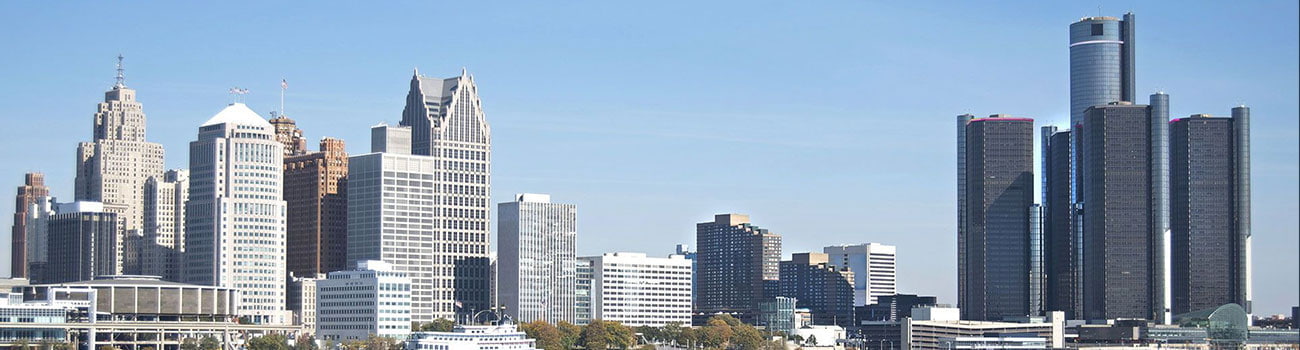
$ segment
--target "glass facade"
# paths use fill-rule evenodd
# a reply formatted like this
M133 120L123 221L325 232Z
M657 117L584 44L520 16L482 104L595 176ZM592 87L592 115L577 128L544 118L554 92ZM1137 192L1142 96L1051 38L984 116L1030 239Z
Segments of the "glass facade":
M959 293L966 298L961 306L962 318L970 320L999 320L1005 317L1018 317L1030 314L1031 246L1030 206L1033 202L1033 119L1011 118L996 115L989 118L975 119L968 123L965 137L966 145L966 212L965 243L959 259L964 265L964 289Z

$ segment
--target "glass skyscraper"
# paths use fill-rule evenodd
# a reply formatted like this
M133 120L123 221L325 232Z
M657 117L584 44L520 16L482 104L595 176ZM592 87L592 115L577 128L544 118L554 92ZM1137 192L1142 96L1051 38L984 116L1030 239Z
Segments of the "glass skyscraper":
M965 209L964 243L959 254L960 271L959 281L960 308L964 320L1000 320L1006 317L1019 317L1031 314L1033 274L1031 215L1033 200L1033 119L993 115L988 118L972 119L967 123L964 135L966 153L964 158L965 200L959 207Z

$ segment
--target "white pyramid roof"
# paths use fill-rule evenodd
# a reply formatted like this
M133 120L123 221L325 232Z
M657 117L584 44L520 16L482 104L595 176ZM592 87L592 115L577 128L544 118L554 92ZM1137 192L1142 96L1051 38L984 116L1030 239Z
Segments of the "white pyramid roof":
M232 103L208 120L202 126L212 125L225 123L234 124L258 126L270 126L270 123L242 103Z

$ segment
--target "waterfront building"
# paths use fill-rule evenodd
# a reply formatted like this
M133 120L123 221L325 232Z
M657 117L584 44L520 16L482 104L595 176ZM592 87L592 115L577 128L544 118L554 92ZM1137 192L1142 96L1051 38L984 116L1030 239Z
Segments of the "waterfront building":
M373 335L405 340L411 331L411 281L405 273L395 270L392 265L382 261L371 260L358 262L354 270L330 272L326 279L316 281L317 292L316 323L316 339L334 341L363 340Z
M627 326L644 326L661 327L673 322L687 324L691 322L691 293L692 287L691 262L680 255L670 255L666 258L650 257L643 253L616 252L590 257L578 258L589 263L592 271L591 294L591 318L607 321L615 321Z
M548 194L516 194L514 202L505 202L498 205L499 264L498 277L498 290L500 301L517 322L524 323L541 320L554 324L560 321L576 322L575 310L576 302L576 263L577 209L573 204L552 203Z
M730 314L747 323L754 323L759 312L758 303L779 295L779 264L781 256L781 236L751 224L748 215L738 214L717 214L712 222L697 223L696 239L697 251L695 285L698 291L694 304L693 324L702 325L715 314Z

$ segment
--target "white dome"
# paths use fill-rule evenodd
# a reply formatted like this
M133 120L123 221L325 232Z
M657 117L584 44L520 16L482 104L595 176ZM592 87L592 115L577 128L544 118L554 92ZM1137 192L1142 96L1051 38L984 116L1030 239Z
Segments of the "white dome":
M208 120L202 126L212 125L224 123L257 126L270 126L270 123L242 103L232 103Z

